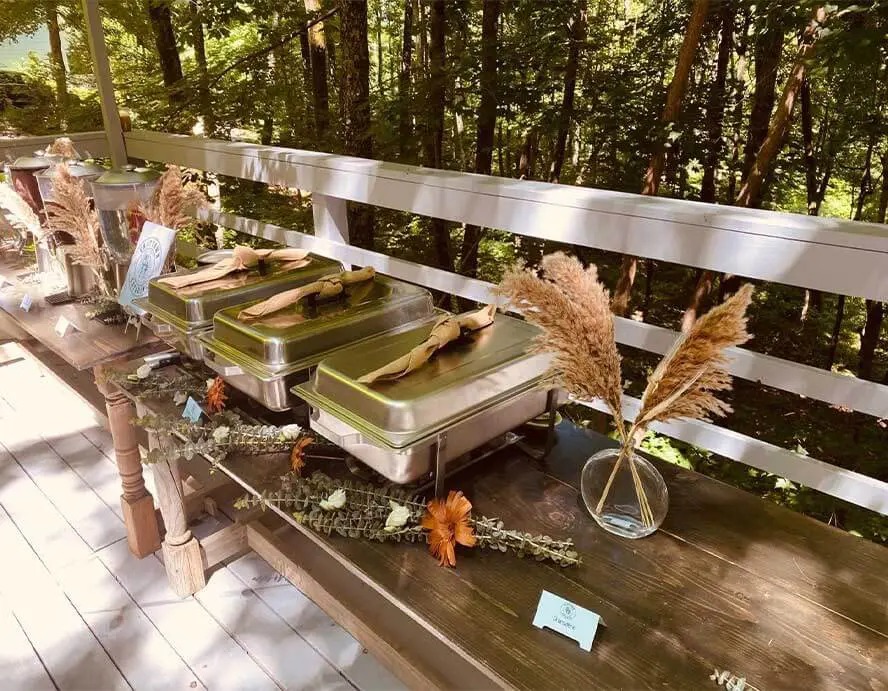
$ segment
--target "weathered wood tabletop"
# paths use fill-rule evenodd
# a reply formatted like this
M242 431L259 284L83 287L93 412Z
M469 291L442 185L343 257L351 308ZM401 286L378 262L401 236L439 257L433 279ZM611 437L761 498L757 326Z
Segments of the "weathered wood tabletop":
M513 447L448 479L448 486L463 490L479 513L500 517L512 528L574 539L584 562L578 567L561 567L478 550L459 549L456 569L441 568L422 546L378 544L334 536L324 537L292 524L331 551L360 576L386 592L406 612L424 622L465 659L483 665L502 685L525 689L562 688L717 688L709 679L715 668L730 670L759 689L888 689L888 550L695 473L659 463L670 490L670 511L661 530L649 538L631 542L600 531L585 511L577 488L582 461L611 440L565 423L558 428L558 443L546 463L538 464ZM540 593L544 588L602 615L604 623L589 654L567 639L531 624ZM258 492L270 488L286 469L286 458L232 458L222 463L228 471Z
M13 252L0 252L0 275L5 283L0 289L0 308L22 329L54 352L77 370L83 370L124 358L134 357L158 346L158 340L145 328L138 335L135 328L126 329L119 325L105 325L86 316L92 306L78 303L56 306L45 303L41 283L28 281L33 274L31 267ZM63 337L59 336L55 329L60 317L64 317L76 327ZM20 306L25 293L31 295L32 305L29 311L22 310Z

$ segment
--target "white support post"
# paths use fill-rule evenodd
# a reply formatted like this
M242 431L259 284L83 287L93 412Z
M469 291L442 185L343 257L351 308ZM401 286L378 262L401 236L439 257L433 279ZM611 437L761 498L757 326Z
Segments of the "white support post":
M327 240L344 244L349 244L349 233L347 215L347 204L345 200L337 197L313 193L312 202L315 236Z
M128 162L119 113L115 99L114 90L99 9L98 0L81 0L88 29L87 34L90 49L107 140L113 165L118 168Z

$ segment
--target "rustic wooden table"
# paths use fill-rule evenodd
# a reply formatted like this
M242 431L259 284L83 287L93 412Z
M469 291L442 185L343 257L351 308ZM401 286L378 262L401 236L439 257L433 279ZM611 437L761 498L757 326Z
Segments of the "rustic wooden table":
M77 371L92 370L95 376L96 385L105 397L109 426L114 442L116 459L122 487L121 504L126 524L130 550L140 558L151 554L161 546L153 498L145 489L136 434L131 422L135 414L134 406L117 387L106 382L102 369L113 363L137 357L161 349L161 344L148 332L137 333L135 329L126 330L120 325L107 326L87 317L91 306L78 303L54 306L45 302L42 287L32 267L13 252L1 252L0 257L0 275L4 284L0 287L0 309L13 324L47 348ZM56 331L56 326L62 316L74 326L62 337ZM21 309L21 303L26 294L31 296L32 304L28 311Z
M631 689L646 688L717 688L709 678L715 668L730 670L759 689L888 689L888 550L695 473L658 462L670 490L670 511L661 530L649 538L631 542L600 531L585 511L577 487L583 460L612 441L600 435L562 423L551 455L539 464L513 446L446 480L449 487L463 490L481 514L500 517L512 528L574 539L584 563L566 568L478 550L459 549L456 569L440 568L422 545L393 545L319 535L297 524L285 510L250 516L201 542L189 533L181 477L205 462L198 459L155 469L169 545L168 575L180 593L202 588L204 569L247 547L254 549L383 660L413 688ZM540 594L544 588L599 613L604 620L590 654L551 631L535 629L531 623ZM273 488L289 467L286 456L230 457L220 469L253 495ZM169 401L147 401L142 404L153 413L181 415ZM345 472L343 463L312 461L306 471Z

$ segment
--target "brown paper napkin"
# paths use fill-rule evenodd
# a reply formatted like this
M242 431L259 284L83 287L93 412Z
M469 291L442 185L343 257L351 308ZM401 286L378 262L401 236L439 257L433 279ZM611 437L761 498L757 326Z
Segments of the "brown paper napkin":
M158 281L177 289L216 280L235 272L246 270L257 266L260 260L290 262L289 268L300 268L309 264L308 250L296 248L274 249L255 249L244 246L236 246L230 258L224 259L211 266L193 273L180 276L169 276Z
M328 298L337 296L343 292L344 286L370 280L375 277L375 270L371 265L357 271L347 271L323 277L313 283L277 294L266 300L241 311L238 315L238 320L248 322L253 321L297 303L302 299L310 295L316 295L320 298Z
M440 318L432 329L426 341L415 347L408 353L380 368L360 377L357 381L364 384L371 384L377 381L394 380L407 375L425 365L434 353L459 337L463 331L475 331L490 325L494 320L496 305L491 304L475 312Z

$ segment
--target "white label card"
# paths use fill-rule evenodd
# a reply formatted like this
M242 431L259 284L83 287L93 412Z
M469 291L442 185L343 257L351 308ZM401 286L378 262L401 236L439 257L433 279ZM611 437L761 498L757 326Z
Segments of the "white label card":
M29 293L25 293L20 304L20 308L25 312L29 312L33 303L32 304L32 299Z
M10 285L10 286L14 285L9 279L2 275L0 275L0 288L2 288L6 286L6 285Z
M538 628L548 628L576 641L583 650L590 651L600 620L600 616L592 611L577 605L561 597L547 591L542 591L533 623Z
M63 338L71 331L77 330L77 327L64 316L60 316L56 324L55 329L56 334L60 337Z

